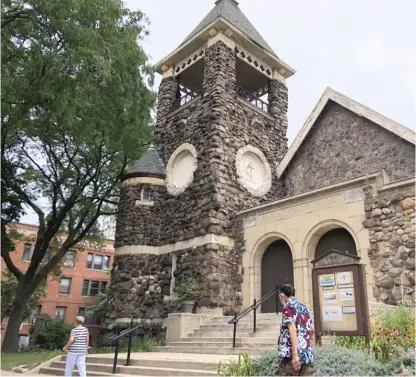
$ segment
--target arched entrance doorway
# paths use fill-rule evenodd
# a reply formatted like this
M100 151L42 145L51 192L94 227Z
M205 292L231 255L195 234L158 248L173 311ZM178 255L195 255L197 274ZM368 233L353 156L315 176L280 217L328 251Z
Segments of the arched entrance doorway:
M277 240L268 246L263 255L261 265L261 297L262 297L275 288L277 283L282 283L286 281L290 284L294 285L293 262L292 254L288 244L283 240ZM261 313L272 313L276 311L276 301L275 296L273 296L261 304ZM280 301L279 302L279 312L281 312L282 308Z
M353 255L357 255L357 248L355 244L354 240L350 233L344 228L335 228L325 233L319 240L316 247L315 254L315 259L332 250L345 251Z

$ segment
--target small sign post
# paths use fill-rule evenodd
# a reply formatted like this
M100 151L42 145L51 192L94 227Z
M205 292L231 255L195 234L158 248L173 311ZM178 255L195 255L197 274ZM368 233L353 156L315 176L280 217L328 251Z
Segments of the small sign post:
M370 340L370 328L367 295L365 277L365 266L359 263L360 258L347 252L343 252L335 250L331 250L323 255L311 262L313 265L312 273L313 285L313 302L316 338L316 343L321 345L321 337L326 334L330 335L353 336L364 336L367 346Z

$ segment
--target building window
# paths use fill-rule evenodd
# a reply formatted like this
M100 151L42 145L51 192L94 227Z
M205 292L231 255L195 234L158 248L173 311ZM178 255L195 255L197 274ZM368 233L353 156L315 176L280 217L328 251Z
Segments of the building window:
M151 197L151 190L149 186L143 186L142 190L141 191L141 201L150 201Z
M60 320L64 321L65 320L66 312L67 307L62 306L58 306L56 307L55 316L55 320Z
M33 309L33 310L29 315L28 317L24 317L22 321L22 323L26 323L33 324L36 322L36 318L40 315L41 311L42 305L38 305L37 307Z
M30 262L32 257L33 251L32 244L28 243L26 243L24 247L22 259L22 262Z
M71 250L67 252L65 256L64 265L66 267L74 267L75 261L75 251Z
M78 316L81 316L85 318L87 314L87 311L85 307L80 307L78 312Z
M48 248L42 260L42 263L46 263L51 259L52 255L52 249L50 248Z
M105 293L107 282L105 281L96 281L84 280L83 284L82 295L83 296L97 296L99 292L101 293Z
M69 278L61 278L60 282L59 293L59 294L63 294L67 295L70 293L71 281L73 279Z
M87 264L87 269L104 270L104 271L108 270L109 262L109 257L107 256L97 254L93 254L89 253L88 255Z

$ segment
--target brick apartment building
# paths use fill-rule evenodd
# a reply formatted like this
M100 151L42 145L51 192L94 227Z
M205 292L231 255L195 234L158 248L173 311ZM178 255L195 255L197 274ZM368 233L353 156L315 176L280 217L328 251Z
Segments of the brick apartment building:
M38 315L46 313L54 319L61 319L68 323L74 323L76 316L81 315L86 317L86 324L89 328L92 342L99 335L99 327L93 318L89 318L86 311L90 306L98 302L97 294L104 291L110 279L109 270L113 262L114 253L113 240L106 240L103 247L99 249L92 247L84 247L80 250L75 249L67 253L59 280L49 277L47 281L47 296L40 299L38 307L29 318L25 318L20 329L20 345L26 345L29 340L29 330ZM16 243L16 249L11 255L12 260L21 271L26 271L32 256L38 227L36 226L18 223L11 225L24 236ZM7 318L2 322L2 340L7 324ZM2 272L7 268L3 261ZM1 278L4 279L4 273Z

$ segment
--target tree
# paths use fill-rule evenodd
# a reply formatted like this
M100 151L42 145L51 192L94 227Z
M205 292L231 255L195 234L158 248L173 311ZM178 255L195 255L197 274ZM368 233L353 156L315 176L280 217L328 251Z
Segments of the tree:
M139 45L140 40L147 33L145 16L140 12L133 12L125 8L121 0L5 0L2 5L2 34L1 161L9 172L2 177L2 228L28 208L38 215L39 227L30 264L25 272L19 270L10 257L13 248L1 247L1 255L10 272L16 277L18 283L10 317L3 343L3 350L10 351L18 347L18 331L29 299L39 285L60 263L68 250L78 244L101 236L98 221L100 216L113 215L118 202L120 180L127 166L139 157L148 145L153 130L148 124L155 97L151 89L153 75L148 66L148 57ZM44 258L49 248L53 256L45 263ZM10 211L13 216L3 216L3 211Z
M1 281L1 297L2 301L1 306L1 322L3 322L3 319L10 316L12 312L13 308L13 303L15 299L15 294L17 290L18 282L15 276L7 270L3 273L6 279ZM33 311L35 310L39 303L39 299L46 296L46 291L45 284L40 284L35 291L28 301L27 305L24 312L24 318L29 318Z

